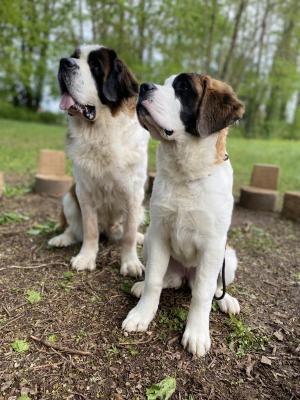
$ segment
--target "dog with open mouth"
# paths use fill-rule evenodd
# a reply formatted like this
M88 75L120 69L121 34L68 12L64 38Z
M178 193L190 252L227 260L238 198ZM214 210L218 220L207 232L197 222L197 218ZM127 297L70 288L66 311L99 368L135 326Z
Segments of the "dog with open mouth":
M157 173L154 183L150 206L151 210L151 221L144 242L144 256L146 263L145 281L136 283L132 289L132 293L141 299L129 313L122 326L127 331L145 331L156 314L162 288L179 288L184 281L189 282L192 292L192 299L182 343L193 355L202 356L210 349L209 317L214 294L222 312L237 314L240 310L239 301L227 293L222 298L223 277L228 285L233 282L237 263L237 258L234 250L226 245L234 201L232 193L233 173L226 151L226 137L229 126L242 118L244 111L244 107L229 85L205 75L194 73L183 73L167 79L164 85L145 83L141 85L137 110L141 125L148 130L152 136L160 141L157 156Z
M138 228L143 219L143 209L144 189L147 173L147 149L149 133L139 125L136 113L136 104L138 92L138 83L124 62L119 58L114 50L98 45L86 45L77 48L71 57L61 58L58 74L61 96L60 108L68 114L68 131L66 142L68 156L72 160L75 185L64 197L62 215L65 229L63 233L51 239L48 245L57 247L68 246L77 242L83 242L78 256L72 258L72 267L78 271L95 269L98 249L99 233L105 233L109 238L121 242L121 271L122 275L142 276L143 267L136 252L136 244L143 241L143 235L138 232Z

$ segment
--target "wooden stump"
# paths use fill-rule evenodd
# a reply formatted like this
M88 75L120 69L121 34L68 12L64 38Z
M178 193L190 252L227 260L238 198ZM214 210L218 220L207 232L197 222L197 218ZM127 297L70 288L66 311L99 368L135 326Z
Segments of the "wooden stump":
M249 209L263 211L275 211L278 196L278 192L273 190L264 189L255 187L247 186L241 187L240 204L241 206Z
M43 175L64 175L66 166L65 165L66 161L65 160L65 151L45 150L45 149L40 151L39 156L37 173Z
M3 172L0 172L0 199L3 195L4 189L4 176Z
M35 190L37 193L46 194L50 196L59 197L63 196L70 188L73 182L73 178L65 174L65 166L66 162L65 157L65 153L62 151L45 150L41 150L39 156L38 165L38 169L37 174L35 178Z
M56 175L45 175L37 174L35 178L35 190L37 193L44 194L55 197L61 197L68 192L71 187L73 183L72 177L65 175L60 176Z
M300 220L300 192L286 192L284 195L283 206L282 211L282 215L288 218L296 220Z
M279 171L280 171L279 167L275 165L263 164L255 164L253 168L251 179L250 186L265 189L273 190L277 190L278 186Z

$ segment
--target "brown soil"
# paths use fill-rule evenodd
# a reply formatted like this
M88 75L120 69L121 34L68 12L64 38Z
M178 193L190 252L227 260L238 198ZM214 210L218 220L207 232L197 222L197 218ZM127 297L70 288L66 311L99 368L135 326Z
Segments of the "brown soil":
M237 249L240 263L236 283L228 290L239 298L242 310L240 318L246 326L250 326L257 337L265 336L267 341L240 357L229 348L228 337L232 331L228 323L229 317L218 311L211 312L212 349L203 359L195 359L183 349L180 343L183 328L161 323L159 314L145 334L123 334L120 324L136 301L127 291L127 283L134 280L122 278L119 273L119 250L108 244L101 244L98 260L98 269L91 273L78 273L68 279L63 275L69 268L69 259L78 252L79 246L54 250L47 247L47 235L30 236L27 231L34 224L59 215L59 201L30 194L14 199L3 199L0 203L0 213L10 210L30 214L30 220L0 226L0 399L17 399L21 393L27 393L30 399L56 400L69 399L146 399L145 390L168 375L176 377L177 389L172 399L196 400L201 399L300 399L299 374L300 370L299 313L300 225L281 219L278 214L252 212L237 208L234 213L230 242ZM179 290L165 290L160 301L160 313L166 314L175 307L187 309L190 299L190 292L184 288ZM88 351L88 355L71 354L67 351L48 347L31 339L32 335L45 341L51 335L56 335L55 346L76 350ZM10 346L17 339L26 339L30 347L26 353L16 353ZM43 293L42 300L35 304L27 303L25 295L30 288ZM263 363L262 356L267 357L269 365Z

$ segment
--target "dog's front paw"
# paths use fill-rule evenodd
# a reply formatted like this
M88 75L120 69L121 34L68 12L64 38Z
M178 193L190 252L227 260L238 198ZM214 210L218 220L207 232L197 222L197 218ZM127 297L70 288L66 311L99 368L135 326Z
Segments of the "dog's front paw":
M137 257L135 258L130 258L122 260L121 270L120 271L121 275L125 276L140 277L142 276L144 270L144 266L143 265Z
M208 351L210 349L211 343L209 332L207 329L207 332L197 329L186 327L182 340L182 345L191 353L196 356L201 357L205 355Z
M78 271L82 271L87 270L92 271L96 269L96 266L95 257L89 256L90 255L80 254L80 252L77 256L72 258L71 260L71 264L72 268Z
M144 311L138 306L137 306L131 310L124 321L123 322L122 327L125 331L132 332L136 331L139 332L146 331L150 323L154 316L152 313L148 313Z
M234 297L226 293L223 299L219 300L217 300L217 303L221 311L228 314L239 314L240 312L240 306L238 300Z
M71 235L64 233L54 237L48 241L48 245L52 247L66 247L76 242L75 238Z
M145 282L143 281L139 282L137 282L132 286L131 291L131 292L135 297L140 298L143 293L145 284Z
M144 235L143 233L137 232L137 244L142 245L143 245L144 241Z

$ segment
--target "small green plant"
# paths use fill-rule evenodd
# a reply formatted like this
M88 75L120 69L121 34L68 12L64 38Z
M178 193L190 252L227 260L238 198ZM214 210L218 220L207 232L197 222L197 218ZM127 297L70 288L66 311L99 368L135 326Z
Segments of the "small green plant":
M53 219L49 219L44 222L45 223L37 224L33 225L28 231L29 234L34 236L41 235L46 235L51 233L55 233L59 228L59 226L56 221L52 220Z
M87 334L82 328L79 333L75 336L75 341L77 345L83 338L87 336Z
M211 311L213 312L217 312L219 309L219 307L217 303L215 302L217 301L213 301L212 304Z
M31 400L31 399L27 394L23 394L16 399L18 400Z
M40 292L33 290L28 290L26 293L26 299L30 304L34 304L37 303L42 300L42 294Z
M168 329L176 331L179 331L183 329L186 321L187 319L188 312L186 309L182 308L173 307L170 311L161 311L159 314L159 318L158 320L160 324L165 325Z
M13 223L17 223L29 220L29 217L25 215L19 213L13 212L5 212L0 214L0 225L3 225Z
M252 328L248 326L242 321L233 315L230 315L230 318L228 324L231 330L231 332L228 337L228 343L230 350L234 352L237 356L242 357L251 351L260 349L262 346L268 342L268 337L264 336L255 335Z
M12 348L15 352L19 353L23 353L28 351L29 349L29 345L27 341L25 340L15 340L11 345Z
M75 275L75 273L71 271L65 271L63 274L63 278L68 281L72 280L72 279Z
M114 345L112 345L111 348L108 349L107 352L108 355L115 355L119 353L121 351Z
M150 388L146 389L146 394L147 400L167 400L171 398L171 397L174 393L176 389L176 379L172 377L166 377L161 381L157 384L153 384Z
M132 284L133 283L127 280L125 280L122 282L121 289L124 293L129 294L131 293Z
M57 335L53 334L51 335L49 335L48 338L47 338L50 343L54 343L57 342Z
M31 189L30 187L22 186L15 186L5 185L4 190L4 195L7 197L19 197L31 191Z
M296 281L300 281L300 272L296 272L295 275Z
M74 287L71 282L70 280L65 280L58 282L58 286L66 292L70 292L70 290L74 289Z
M136 356L140 354L139 350L136 349L132 347L129 347L128 349L128 353L129 352L131 356Z

